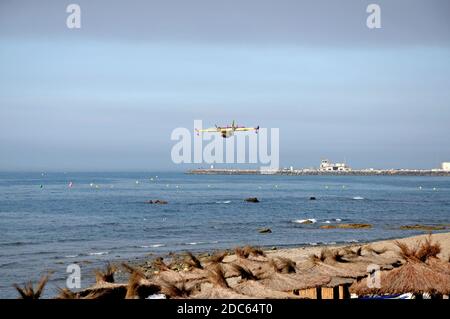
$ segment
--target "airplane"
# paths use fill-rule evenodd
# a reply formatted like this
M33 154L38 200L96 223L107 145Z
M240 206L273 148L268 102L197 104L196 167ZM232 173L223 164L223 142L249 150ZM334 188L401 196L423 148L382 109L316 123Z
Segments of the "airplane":
M215 125L215 127L214 128L202 129L194 129L196 130L198 136L201 132L216 132L220 133L223 138L228 138L234 135L234 132L253 131L257 134L259 130L259 126L255 127L249 127L239 126L235 123L234 119L231 126L226 126L222 127Z

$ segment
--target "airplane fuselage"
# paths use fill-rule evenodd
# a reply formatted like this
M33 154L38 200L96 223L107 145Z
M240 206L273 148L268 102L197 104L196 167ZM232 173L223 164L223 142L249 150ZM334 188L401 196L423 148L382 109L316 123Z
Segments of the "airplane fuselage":
M234 135L234 131L232 130L221 130L220 132L222 137L224 138L228 138Z

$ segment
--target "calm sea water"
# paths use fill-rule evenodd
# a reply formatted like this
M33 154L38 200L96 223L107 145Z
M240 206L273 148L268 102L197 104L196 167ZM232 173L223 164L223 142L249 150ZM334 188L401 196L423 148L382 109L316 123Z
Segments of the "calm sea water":
M49 270L55 271L46 290L46 297L54 295L57 287L64 287L67 264L80 263L82 270L82 286L88 286L93 280L92 269L101 266L108 260L126 260L143 257L150 253L161 254L185 250L198 251L232 247L244 244L276 247L315 244L347 243L414 235L421 232L399 230L399 226L409 224L450 224L450 177L373 177L275 176L198 176L179 173L0 173L0 298L16 297L12 284L38 279L43 272ZM374 227L368 230L320 229L321 225L335 223L371 223ZM149 205L144 202L151 199L168 200L168 205ZM260 234L257 230L262 227L269 227L274 231L270 234ZM261 203L246 203L242 199L256 196ZM316 223L303 226L298 220L311 219ZM315 196L317 200L309 200L309 196Z

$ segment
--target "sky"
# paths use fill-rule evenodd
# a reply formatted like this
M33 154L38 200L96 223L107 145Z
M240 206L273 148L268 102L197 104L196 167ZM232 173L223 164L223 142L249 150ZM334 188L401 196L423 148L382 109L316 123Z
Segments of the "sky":
M176 166L171 159L171 150L175 143L169 137L176 127L185 127L193 131L193 120L202 120L205 126L224 125L236 120L241 125L280 128L280 166L309 167L318 166L322 158L346 162L354 168L436 168L444 161L450 161L450 18L450 2L446 0L345 0L341 1L261 0L185 0L117 1L95 0L50 1L0 0L0 171L106 171L175 170L198 167L198 164ZM372 2L381 7L381 29L369 29L366 25L367 7ZM81 29L68 29L66 6L76 2L81 8Z

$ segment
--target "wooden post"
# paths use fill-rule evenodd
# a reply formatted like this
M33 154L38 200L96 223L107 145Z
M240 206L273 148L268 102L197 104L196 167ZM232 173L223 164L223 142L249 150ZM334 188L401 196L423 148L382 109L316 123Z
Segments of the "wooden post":
M320 299L320 297L318 291L321 288L309 288L307 289L303 289L299 291L299 296L303 298L312 299Z

